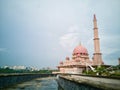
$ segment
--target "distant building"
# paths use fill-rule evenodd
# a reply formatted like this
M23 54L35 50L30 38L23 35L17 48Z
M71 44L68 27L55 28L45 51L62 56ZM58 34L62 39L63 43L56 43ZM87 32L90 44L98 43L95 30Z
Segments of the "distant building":
M120 66L120 58L118 58L118 63Z
M21 65L19 66L5 66L2 68L6 69L7 68L15 70L24 70L35 71L39 71L39 69L35 67L28 67Z
M35 67L26 67L26 70L33 71L39 71L39 69Z
M9 66L3 66L4 69L9 68Z
M65 60L60 62L58 66L59 72L56 73L68 73L79 74L83 72L83 70L84 70L88 67L92 68L93 67L100 65L104 65L104 63L102 59L102 55L100 51L100 45L98 33L97 20L95 14L94 17L93 22L94 26L94 29L93 27L94 33L94 40L93 38L94 42L94 52L92 60L90 60L88 52L86 48L82 45L81 44L75 47L72 54L72 58L71 59L68 57L67 56Z
M24 66L13 66L11 67L10 68L10 69L19 70L25 70L27 68Z

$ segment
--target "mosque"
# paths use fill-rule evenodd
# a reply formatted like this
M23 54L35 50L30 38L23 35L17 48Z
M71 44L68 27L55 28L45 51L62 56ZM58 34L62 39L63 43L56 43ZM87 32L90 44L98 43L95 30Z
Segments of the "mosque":
M102 53L100 51L100 44L98 32L97 21L95 14L94 16L93 21L94 29L93 27L94 35L94 40L93 38L94 44L94 51L92 60L90 60L88 52L86 48L82 45L81 44L75 47L72 54L72 58L71 59L68 57L65 58L65 60L60 62L58 66L57 65L59 72L57 73L67 73L80 74L84 71L82 70L86 70L86 67L88 67L92 69L94 68L92 67L95 67L99 65L104 65L104 63L102 59Z

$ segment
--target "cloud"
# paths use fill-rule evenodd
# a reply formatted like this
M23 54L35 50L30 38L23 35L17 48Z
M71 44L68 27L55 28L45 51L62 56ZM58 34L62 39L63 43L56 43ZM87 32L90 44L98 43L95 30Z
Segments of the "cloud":
M64 47L69 47L73 46L73 44L77 41L78 37L77 38L78 34L79 33L68 33L60 37L60 44Z
M112 52L111 50L111 53L108 54L103 57L103 59L105 62L106 63L110 65L118 65L118 59L120 55L119 51L120 53L120 50L116 50L115 52L114 48Z
M120 37L117 35L110 35L112 36L105 35L107 36L102 36L101 41L102 41L101 44L103 51L104 49L103 53L106 55L108 55L115 52L119 51L119 47L120 43L118 42L120 39Z
M0 52L7 52L7 48L0 48Z
M110 48L104 47L106 48L102 48L104 49L103 54L105 55L109 55L116 52L120 51L120 50L119 50L116 48Z
M74 33L79 31L79 27L76 25L71 25L68 30L68 32Z
M71 25L68 30L68 33L63 35L63 36L60 37L59 41L60 45L68 51L71 52L76 45L78 44L79 40L79 33L77 31L79 30L77 26L78 25Z

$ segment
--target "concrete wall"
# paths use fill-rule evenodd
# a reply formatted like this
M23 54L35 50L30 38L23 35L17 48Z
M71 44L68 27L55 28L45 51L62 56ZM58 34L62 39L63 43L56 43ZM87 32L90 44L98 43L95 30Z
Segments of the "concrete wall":
M7 75L3 74L5 75L0 75L0 89L6 87L19 83L31 80L37 78L43 77L54 76L53 74L16 74L8 75L10 74Z
M71 81L67 79L60 77L59 78L57 81L59 85L62 89L60 90L64 89L62 90L103 90L95 87L93 87L89 85L84 84L80 84L74 81Z
M120 81L119 77L118 79L109 78L97 77L93 76L95 77L90 76L86 76L74 75L60 75L58 79L57 80L59 85L65 90L120 90Z

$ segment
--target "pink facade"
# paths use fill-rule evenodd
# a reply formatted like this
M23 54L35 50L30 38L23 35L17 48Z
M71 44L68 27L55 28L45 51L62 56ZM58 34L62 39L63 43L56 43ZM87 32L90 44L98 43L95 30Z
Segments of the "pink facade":
M59 66L58 66L60 73L70 73L77 74L82 73L82 72L86 67L88 64L91 65L93 64L91 60L89 58L87 49L81 45L77 45L79 46L75 47L74 51L73 49L72 59L71 59L68 57L67 56L65 60L60 62Z
M89 59L89 55L87 50L83 45L79 45L74 48L71 59L68 57L65 58L65 60L61 61L58 67L59 71L59 73L68 73L79 74L83 72L83 70L84 70L89 66L101 65L104 64L102 60L102 56L101 56L102 54L100 52L100 46L99 42L98 33L97 22L95 14L94 16L94 21L93 19L94 27L94 52L93 56L94 55L92 60Z

